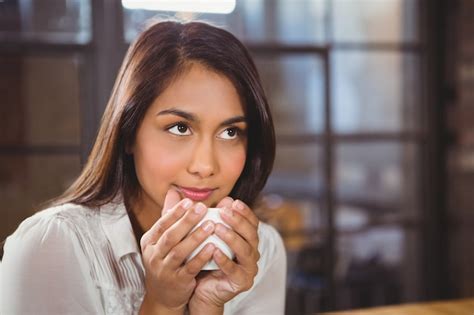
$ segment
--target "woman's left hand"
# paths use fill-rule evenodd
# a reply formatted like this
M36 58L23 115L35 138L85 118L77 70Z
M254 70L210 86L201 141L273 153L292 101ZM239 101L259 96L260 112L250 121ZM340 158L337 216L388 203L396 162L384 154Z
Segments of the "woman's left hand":
M249 290L252 286L258 270L257 263L260 257L258 250L258 228L259 220L253 212L246 204L239 200L234 200L229 197L225 197L216 207L225 209L221 213L222 220L230 226L230 229L221 224L216 224L215 234L224 241L231 249L235 253L236 259L234 260L229 259L223 252L216 248L213 257L220 269L215 271L207 272L201 272L197 279L197 285L189 303L191 314L197 312L202 313L205 309L208 315L213 310L223 309L224 304L240 293Z

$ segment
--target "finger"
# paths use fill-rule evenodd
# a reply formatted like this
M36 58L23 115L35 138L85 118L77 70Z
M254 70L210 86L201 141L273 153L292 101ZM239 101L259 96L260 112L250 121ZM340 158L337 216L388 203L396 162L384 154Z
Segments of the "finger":
M230 280L238 285L242 285L246 280L248 276L244 270L237 264L226 256L219 248L215 248L213 255L213 258L219 268Z
M224 198L217 204L217 206L215 207L220 208L226 207L231 208L232 206L233 201L234 203L234 199L228 196Z
M232 230L233 230L237 233L255 248L258 246L259 239L258 238L258 230L257 232L258 227L251 224L250 221L238 212L228 208L223 208L220 212L222 218L224 222L228 224Z
M166 230L156 243L157 248L158 252L158 257L162 258L166 257L172 248L182 241L199 222L204 216L207 210L207 206L200 202L193 207L193 208L188 210L184 215Z
M215 244L209 243L194 257L185 264L178 272L178 276L182 276L186 278L195 278L206 264L211 260L215 249Z
M256 247L254 247L246 241L238 234L221 224L217 224L215 231L216 235L224 241L230 248L234 253L236 257L239 264L243 266L247 269L253 265L259 260L260 256Z
M239 200L235 200L232 204L232 209L237 211L248 220L252 223L251 224L257 227L259 223L259 219L251 209L251 208L246 205L243 201Z
M163 205L162 216L168 211L174 207L181 199L179 194L175 189L171 188L167 191L167 193L165 197L164 203Z
M211 221L206 221L199 227L195 231L191 232L188 236L174 247L173 247L165 258L164 262L173 268L176 268L183 264L186 260L196 248L210 236L214 231L214 223Z
M147 245L154 244L158 241L168 228L169 228L183 216L186 212L186 211L192 207L193 203L189 198L185 198L177 204L169 211L154 223L152 227L145 233L140 240L140 245L143 250Z

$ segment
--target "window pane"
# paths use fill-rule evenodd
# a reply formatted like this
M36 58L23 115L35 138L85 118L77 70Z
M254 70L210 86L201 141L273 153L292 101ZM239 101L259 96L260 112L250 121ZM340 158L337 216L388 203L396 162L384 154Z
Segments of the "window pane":
M270 218L266 221L278 229L283 239L287 252L287 287L286 308L288 314L304 314L317 313L326 302L323 295L327 289L328 280L326 271L328 254L327 250L325 229L327 220L322 211L319 203L313 200L304 198L286 198L282 195L276 194L265 194L262 199L261 208L256 210L264 213L265 217Z
M418 28L417 24L418 12L418 0L333 0L332 5L333 40L336 42L392 42L396 43L407 42L414 42L418 41Z
M469 217L465 215L465 216L459 218L457 224L448 224L445 230L449 233L447 238L449 242L447 255L449 264L451 265L450 272L451 286L462 296L472 296L472 292L474 292L474 285L473 281L466 281L466 279L474 279L474 270L473 266L474 258L474 251L468 249L474 248L474 229L472 224L473 220L472 211Z
M416 216L419 212L416 196L419 196L418 171L418 152L416 144L380 143L352 143L350 144L338 144L336 148L336 191L339 202L352 207L357 207L374 219L382 219L383 215L391 215L398 212L406 216Z
M419 59L417 55L413 54L394 52L353 52L337 51L332 54L331 60L332 64L332 78L333 82L332 91L334 109L332 122L337 132L402 131L420 129L419 117L420 101Z
M327 13L326 0L303 0L299 1L277 0L237 0L235 10L229 14L181 13L124 8L124 21L125 37L128 42L132 41L150 18L162 19L172 17L182 18L186 20L199 20L209 22L217 26L225 28L244 41L267 41L274 42L315 44L325 42L325 25L324 20Z
M463 144L463 140L459 140L455 147L449 148L448 161L448 173L446 186L449 187L449 199L450 215L454 217L456 216L465 218L468 217L474 213L474 197L472 183L474 183L474 162L473 158L474 154L473 146L468 144L468 140ZM460 128L461 132L458 139L464 138L469 139L468 127L466 126L464 130Z
M124 21L125 42L132 42L138 35L138 34L150 24L156 21L174 19L178 20L191 21L196 20L203 21L229 30L231 17L225 14L219 14L183 12L157 11L138 9L131 9L123 7Z
M288 198L283 194L276 194L264 193L262 200L257 211L269 224L274 226L281 234L287 249L294 252L303 249L304 247L322 242L322 237L326 229L327 224L324 214L321 209L319 202L313 200L302 198Z
M374 226L355 233L339 233L336 240L337 248L336 278L337 290L336 305L340 308L360 308L378 305L397 304L409 300L415 300L419 298L416 293L420 271L418 266L421 258L420 233L397 225L387 225L383 226Z
M305 56L271 57L266 57L256 56L255 61L260 73L270 106L271 106L277 134L320 133L324 127L324 91L323 60L318 56Z
M16 155L8 156L0 156L0 198L2 201L1 214L2 218L0 226L0 239L5 239L5 237L13 232L21 221L32 214L39 209L42 203L52 198L57 196L66 190L79 173L80 169L80 158L77 156L59 156L55 155L33 156Z
M322 149L317 145L291 145L279 144L277 147L275 163L272 173L265 188L265 192L281 194L288 197L318 199L323 185L322 157Z
M75 57L35 57L16 55L2 55L0 59L0 90L3 96L3 104L0 108L0 129L2 136L0 140L0 145L80 145L80 120L78 63Z
M326 0L301 0L297 1L279 0L238 0L236 8L233 14L229 16L229 30L244 41L259 42L278 42L290 44L320 44L326 42L326 37L325 18L328 14L327 9Z
M0 1L0 21L0 36L14 39L35 40L45 42L68 43L78 43L80 44L89 42L91 37L91 5L90 0L20 0L16 1Z

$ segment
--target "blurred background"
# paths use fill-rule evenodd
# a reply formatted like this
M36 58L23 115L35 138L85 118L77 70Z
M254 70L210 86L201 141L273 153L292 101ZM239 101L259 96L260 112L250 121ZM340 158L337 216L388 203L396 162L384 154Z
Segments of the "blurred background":
M276 164L265 190L261 207L265 209L269 220L282 234L288 253L287 314L298 314L418 301L474 296L474 0L221 0L231 9L220 13L175 12L170 8L149 7L151 2L132 0L0 0L0 239L4 240L22 220L36 211L41 203L65 190L79 173L90 150L117 72L127 48L150 18L174 18L207 20L232 32L249 48L257 64L274 114L277 136Z

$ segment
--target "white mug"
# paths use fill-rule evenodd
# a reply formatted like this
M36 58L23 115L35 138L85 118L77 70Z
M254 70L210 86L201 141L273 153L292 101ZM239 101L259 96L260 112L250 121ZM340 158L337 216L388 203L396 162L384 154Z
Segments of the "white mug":
M218 248L230 259L234 259L234 254L227 244L216 235L212 234L197 247L186 260L188 261L198 254L203 248L207 243L212 243ZM220 223L229 228L230 228L222 219L220 215L221 208L208 208L206 215L203 218L193 229L192 232L205 222L208 221L213 221L215 224ZM207 263L201 270L218 270L219 268L213 259Z

